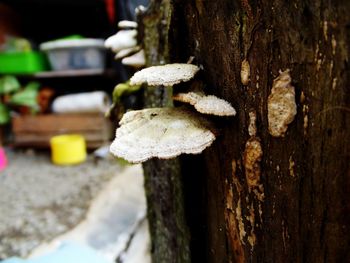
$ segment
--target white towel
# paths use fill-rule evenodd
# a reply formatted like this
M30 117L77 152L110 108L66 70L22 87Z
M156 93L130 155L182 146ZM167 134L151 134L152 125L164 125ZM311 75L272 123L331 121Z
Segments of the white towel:
M93 92L90 92L67 95L57 97L53 102L52 107L52 111L56 113L87 113L100 112L105 113L108 109L111 103L110 99L107 93L102 91L97 91Z

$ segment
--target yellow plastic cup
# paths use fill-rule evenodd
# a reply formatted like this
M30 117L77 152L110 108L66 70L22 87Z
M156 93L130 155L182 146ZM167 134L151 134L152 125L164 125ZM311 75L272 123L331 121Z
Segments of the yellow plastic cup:
M51 158L53 163L57 165L71 165L78 164L85 161L87 155L85 138L81 135L77 134L67 134L65 135L60 135L52 137L50 141L51 151Z

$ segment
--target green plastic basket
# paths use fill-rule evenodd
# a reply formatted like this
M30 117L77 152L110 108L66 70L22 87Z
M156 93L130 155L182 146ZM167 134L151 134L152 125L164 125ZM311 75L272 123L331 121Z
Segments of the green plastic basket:
M45 54L41 52L31 51L33 52L11 53L0 53L0 73L5 74L25 74L39 72L48 70L48 63L47 58Z

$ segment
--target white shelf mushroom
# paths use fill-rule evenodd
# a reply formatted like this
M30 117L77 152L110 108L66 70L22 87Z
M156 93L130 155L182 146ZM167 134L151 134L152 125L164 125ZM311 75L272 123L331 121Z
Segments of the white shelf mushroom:
M230 103L213 95L206 95L201 92L190 92L186 93L179 93L173 96L173 100L184 102L193 105L196 110L201 113L214 115L221 116L232 116L236 115L236 111L231 105Z
M196 154L200 153L206 148L210 146L215 139L214 133L210 130L211 126L210 122L197 113L180 108L152 108L128 112L124 115L119 124L121 125L116 132L116 137L109 149L115 156L123 158L130 162L135 163L143 162L151 158L155 157L164 159L173 158L181 154Z
M181 154L197 154L202 152L206 148L210 146L215 139L215 134L211 131L215 130L210 122L202 115L196 112L181 108L153 108L127 112L119 122L120 126L117 130L115 139L110 147L110 152L116 156L123 158L132 163L139 163L155 157L163 159L174 158ZM191 80L199 69L196 65L176 63L166 65L149 67L136 72L130 80L130 85L139 85L146 83L150 86L165 86L170 87L181 82ZM218 98L212 95L208 96L201 92L190 92L188 93L178 94L177 97L182 97L181 101L192 104L199 112L223 116L231 116L236 114L235 109L226 101Z
M136 29L138 26L137 22L133 21L125 20L120 21L118 23L118 27L121 29L130 29L128 28Z
M142 5L140 5L136 7L135 10L135 14L138 15L143 13L146 12L147 8L144 6Z
M196 65L179 63L175 63L173 64L169 64L158 66L154 66L143 69L137 72L131 77L130 82L131 85L137 85L141 84L146 83L150 86L158 86L162 85L165 86L170 87L181 82L188 81L193 78L195 74L200 70Z
M231 105L230 103L213 95L208 95L199 100L194 106L197 111L206 114L210 114L220 116L232 116L236 115L236 111L235 110Z
M137 46L137 40L136 38L137 34L137 30L133 29L131 30L121 30L116 33L116 34L111 36L105 40L105 47L110 49L114 52L117 53L122 50L124 49L131 48Z
M190 103L189 104L194 106L200 100L205 96L205 94L201 92L194 92L190 91L192 92L182 93L178 93L173 96L173 98L174 100L186 103Z
M135 53L136 52L140 51L141 48L139 46L135 46L135 47L128 48L120 50L120 51L116 54L115 59L120 59L128 56Z
M121 62L125 65L130 66L137 68L139 68L145 66L146 63L144 50L143 49L128 57L123 58Z

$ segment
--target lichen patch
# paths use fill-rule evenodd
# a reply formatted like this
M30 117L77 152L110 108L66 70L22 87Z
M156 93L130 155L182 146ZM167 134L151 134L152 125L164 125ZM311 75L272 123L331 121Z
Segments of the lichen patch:
M232 171L232 181L236 188L236 191L240 194L243 189L242 186L239 181L236 175L237 165L237 164L236 160L233 159L231 163Z
M247 220L249 221L251 226L250 233L247 238L248 242L252 248L254 247L256 243L255 226L255 216L254 207L252 203L251 206L249 208L249 216L247 216Z
M303 120L304 136L308 135L307 134L308 126L309 122L308 115L309 109L308 105L303 105L303 113L304 117Z
M258 187L260 183L260 179L261 171L260 164L263 154L262 148L260 142L261 141L257 138L253 137L254 138L249 139L246 143L244 154L244 165L246 178L249 190L249 191L255 187Z
M239 235L240 241L243 243L241 244L245 244L244 239L244 238L246 235L246 233L243 221L241 205L241 199L239 199L237 205L236 209L235 210L236 214L236 218L238 222Z
M332 83L332 90L335 90L337 85L337 78L333 78Z
M245 59L244 59L241 64L241 72L240 70L241 81L244 86L248 85L250 80L250 66L249 62Z
M332 35L331 46L332 44L332 53L334 56L336 52L337 42L334 35Z
M289 161L289 168L290 176L295 177L294 166L295 168L295 163L292 158L292 156L290 156Z
M272 136L277 137L283 137L288 129L288 125L293 121L297 112L297 106L295 100L295 90L291 83L291 77L288 70L284 71L279 73L281 74L274 80L273 85L271 92L268 98L268 122L269 132Z
M226 232L228 233L229 241L230 239L230 244L234 253L235 260L238 262L243 262L244 256L244 252L241 241L240 242L239 231L236 220L235 216L234 207L234 203L233 190L230 183L229 183L227 179L225 182L226 200L225 218L226 222Z
M323 31L324 37L327 42L328 38L328 21L324 21L323 24Z
M256 114L253 110L252 112L249 112L249 117L248 132L250 136L256 136L257 132L256 121Z
M264 188L262 184L259 184L258 187L254 188L253 191L253 192L258 200L261 202L263 202L265 198Z

